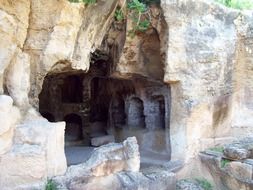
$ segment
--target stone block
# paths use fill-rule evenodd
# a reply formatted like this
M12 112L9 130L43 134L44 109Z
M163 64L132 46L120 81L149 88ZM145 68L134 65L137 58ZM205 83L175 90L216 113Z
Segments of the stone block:
M246 180L252 180L253 170L252 159L250 162L250 160L248 161L246 160L242 162L237 161L231 162L229 163L227 168L228 172L234 176L239 179Z
M40 118L36 118L36 119L28 121L23 124L17 126L15 136L15 144L34 144L39 146L46 152L47 164L47 175L50 177L57 175L61 175L65 173L67 167L65 154L64 151L64 135L65 123L63 122L52 123L47 121L46 119Z
M250 158L252 158L253 156L252 151L253 153L253 137L248 137L236 142L230 144L225 146L224 151L224 155L228 158L232 160L240 160Z
M20 186L25 186L25 185L30 187L34 184L41 183L42 181L46 181L47 173L46 159L46 155L45 151L41 149L38 145L29 145L17 145L13 146L12 150L6 154L0 156L0 186L2 190L21 189Z

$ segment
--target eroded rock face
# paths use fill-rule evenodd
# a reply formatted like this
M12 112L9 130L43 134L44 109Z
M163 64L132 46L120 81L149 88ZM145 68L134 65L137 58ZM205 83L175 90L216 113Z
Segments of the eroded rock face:
M172 159L185 158L189 161L203 148L203 140L215 140L216 138L233 137L242 137L247 135L252 132L252 123L251 119L252 109L250 105L252 88L250 81L252 60L251 46L247 45L252 37L252 12L241 12L223 7L211 1L183 1L161 0L161 6L164 11L165 21L167 22L169 31L168 46L166 55L165 74L164 81L171 84L171 118L170 127L172 154Z
M0 94L7 94L10 96L0 95L0 119L1 123L0 132L0 166L1 170L0 179L0 183L1 189L43 189L47 179L57 175L62 175L66 170L66 160L64 152L64 136L65 122L51 123L41 117L34 107L38 107L38 95L41 89L42 83L46 74L51 71L57 72L66 69L78 69L86 71L89 69L90 53L100 46L105 34L110 25L113 14L118 2L116 0L100 1L95 5L87 7L83 3L75 4L65 0L35 1L31 0L27 1L22 0L13 2L9 0L2 0L0 6Z
M171 158L189 161L197 155L198 151L214 144L220 139L234 138L252 133L253 116L252 53L252 12L239 12L220 6L214 2L201 0L197 1L187 0L161 0L161 5L163 12L157 7L152 7L150 14L152 19L150 30L132 39L126 36L125 26L119 26L121 33L110 38L108 44L112 46L115 41L119 45L114 48L118 63L114 62L112 73L114 77L124 77L134 74L171 85L171 115L166 115L171 120L164 124L171 127L165 132L166 140L162 140L158 147L162 150L166 147L172 147ZM44 77L50 72L61 72L73 70L88 71L90 62L90 53L100 46L111 24L118 1L114 0L99 0L97 4L86 6L82 4L74 4L64 0L49 0L31 1L19 0L14 2L10 0L1 0L0 8L0 93L11 96L0 95L0 119L1 123L0 132L0 168L6 176L1 177L1 188L18 189L27 188L29 183L33 186L39 185L49 177L62 174L66 170L65 158L63 148L64 123L53 124L41 119L34 108L38 108L38 94L40 93ZM154 144L149 144L148 139L157 137L147 133L143 142L152 148ZM106 176L111 183L119 174L112 174L111 178ZM17 161L12 167L7 164L8 159ZM31 175L26 168L31 168L36 164L33 171L36 175ZM153 107L143 110L148 114L153 112ZM133 189L139 187L146 187L134 182ZM125 173L119 178L126 180L129 175ZM20 175L13 175L19 165ZM136 166L130 170L136 172ZM131 174L138 179L138 174ZM128 182L120 183L119 188L123 184ZM156 121L155 116L151 121ZM151 130L154 126L148 126ZM107 174L114 171L110 170ZM201 142L210 142L205 144Z
M2 189L23 189L34 189L32 188L38 185L39 189L43 188L46 180L56 175L61 175L65 173L66 169L66 160L64 152L64 134L65 124L64 122L50 123L45 119L38 116L33 115L31 120L15 126L15 132L10 140L14 144L5 153L0 155L0 166L1 170L0 179L0 184Z

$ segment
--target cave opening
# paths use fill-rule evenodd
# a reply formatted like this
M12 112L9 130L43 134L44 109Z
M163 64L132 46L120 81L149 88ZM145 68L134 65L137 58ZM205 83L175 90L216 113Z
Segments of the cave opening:
M105 74L99 65L93 64L88 73L77 71L73 71L58 73L50 73L45 77L41 92L39 96L39 110L42 116L51 122L66 121L65 136L65 149L68 165L80 163L86 160L89 156L91 151L95 147L112 142L121 142L131 136L136 136L142 153L149 156L152 154L162 154L166 156L167 161L170 157L170 147L166 143L167 134L169 130L170 87L160 82L149 80L144 77L133 75L123 78L109 76ZM105 65L102 69L107 68Z

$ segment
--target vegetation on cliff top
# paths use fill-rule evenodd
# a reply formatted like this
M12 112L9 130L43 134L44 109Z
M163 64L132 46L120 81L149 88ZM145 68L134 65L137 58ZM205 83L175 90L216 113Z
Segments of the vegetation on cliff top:
M149 6L153 4L160 4L160 0L125 0L124 4L123 2L123 7L119 7L115 12L115 20L120 22L124 20L126 15L131 19L132 23L132 30L128 31L131 36L133 36L138 32L144 32L149 28L150 24ZM71 2L78 3L82 2L87 5L94 4L98 1L96 0L68 0ZM125 4L127 9L127 13L123 12Z
M218 2L228 7L241 10L253 9L253 0L215 0Z

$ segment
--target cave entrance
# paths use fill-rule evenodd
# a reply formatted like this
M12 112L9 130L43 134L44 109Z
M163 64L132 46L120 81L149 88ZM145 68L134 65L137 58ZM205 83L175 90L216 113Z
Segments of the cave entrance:
M70 72L68 73L48 74L45 78L43 83L42 90L39 96L39 110L42 116L47 119L51 122L64 121L66 122L65 135L65 141L66 145L76 143L83 144L84 137L83 120L82 107L83 109L84 103L82 94L83 92L83 87L82 83L83 79L83 74L79 73L74 73Z
M66 121L65 138L65 149L68 165L77 164L86 160L89 156L93 148L111 142L121 142L132 135L137 137L140 148L140 152L143 157L152 157L156 154L159 159L163 154L167 161L170 157L170 150L167 138L169 138L167 134L169 131L169 113L170 94L169 87L161 83L150 81L145 78L137 76L132 76L123 79L119 78L106 77L103 72L100 72L98 68L91 67L89 73L79 72L68 72L53 74L49 74L45 77L41 92L39 96L39 110L41 114L51 122Z
M87 87L84 83L85 74L81 72L74 72L70 71L72 72L56 73L52 74L50 73L45 77L41 92L39 96L39 110L42 116L52 122L65 121L66 125L65 130L65 153L67 160L67 164L71 165L80 163L88 159L90 154L93 149L90 145L90 138L88 135L88 130L87 118L89 115L89 96L85 96L85 94Z

